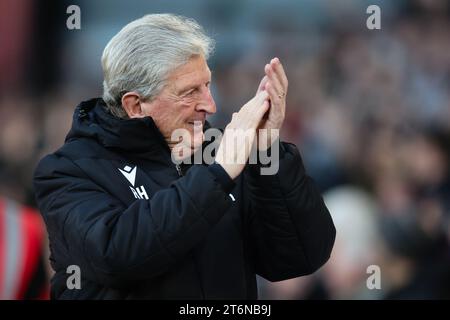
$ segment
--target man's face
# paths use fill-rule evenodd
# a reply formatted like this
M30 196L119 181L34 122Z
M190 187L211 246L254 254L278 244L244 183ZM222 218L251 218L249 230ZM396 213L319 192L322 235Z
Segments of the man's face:
M192 141L199 141L203 136L202 132L196 128L194 136L194 122L204 124L206 116L216 112L216 106L210 91L211 73L203 56L198 55L192 57L187 63L173 71L168 78L167 84L159 95L152 101L148 103L141 101L141 105L144 115L152 117L165 139L169 142L169 146L173 146L171 139L172 132L177 129L185 129L189 131ZM199 133L202 137L198 137Z

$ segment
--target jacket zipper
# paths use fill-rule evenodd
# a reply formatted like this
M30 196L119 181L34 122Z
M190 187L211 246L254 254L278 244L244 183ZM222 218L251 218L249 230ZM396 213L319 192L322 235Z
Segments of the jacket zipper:
M184 176L183 175L181 168L182 167L178 164L175 164L176 169L179 176L180 177Z

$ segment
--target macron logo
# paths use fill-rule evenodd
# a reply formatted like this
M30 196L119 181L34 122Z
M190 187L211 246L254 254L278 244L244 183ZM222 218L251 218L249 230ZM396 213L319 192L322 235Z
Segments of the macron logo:
M132 186L129 186L129 187L133 194L136 199L144 199L148 200L149 198L144 186L143 185L139 187L135 187L136 174L137 170L137 166L133 166L135 167L133 168L127 165L122 169L118 168L118 169L129 182L130 182Z
M137 167L136 165L133 169L129 166L125 166L123 170L119 168L119 170L132 185L133 186L135 185L136 171Z

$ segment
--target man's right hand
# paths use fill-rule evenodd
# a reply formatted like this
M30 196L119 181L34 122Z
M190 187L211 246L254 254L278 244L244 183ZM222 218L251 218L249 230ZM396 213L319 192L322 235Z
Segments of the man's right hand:
M219 147L216 155L215 162L221 165L231 178L235 179L243 170L252 150L252 146L256 136L256 131L264 115L269 110L269 94L265 91L260 91L236 113L233 114L231 122L226 127Z

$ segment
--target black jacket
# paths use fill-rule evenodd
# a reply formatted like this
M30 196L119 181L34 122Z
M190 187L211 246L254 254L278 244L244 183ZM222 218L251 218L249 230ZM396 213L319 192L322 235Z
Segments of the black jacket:
M151 118L124 120L118 119L106 112L102 99L94 99L81 103L75 110L72 127L63 146L54 153L43 158L35 171L34 183L37 201L45 221L49 235L52 266L56 272L52 280L52 299L134 299L138 298L159 299L253 299L257 297L256 273L273 282L312 273L328 261L335 237L335 229L329 213L318 191L311 180L305 173L299 153L293 145L283 143L280 149L280 170L274 176L260 176L258 165L248 165L242 174L233 182L219 164L186 166L180 174L171 160L169 148ZM81 271L81 289L67 289L66 279L73 274L66 269L71 265L78 265Z

